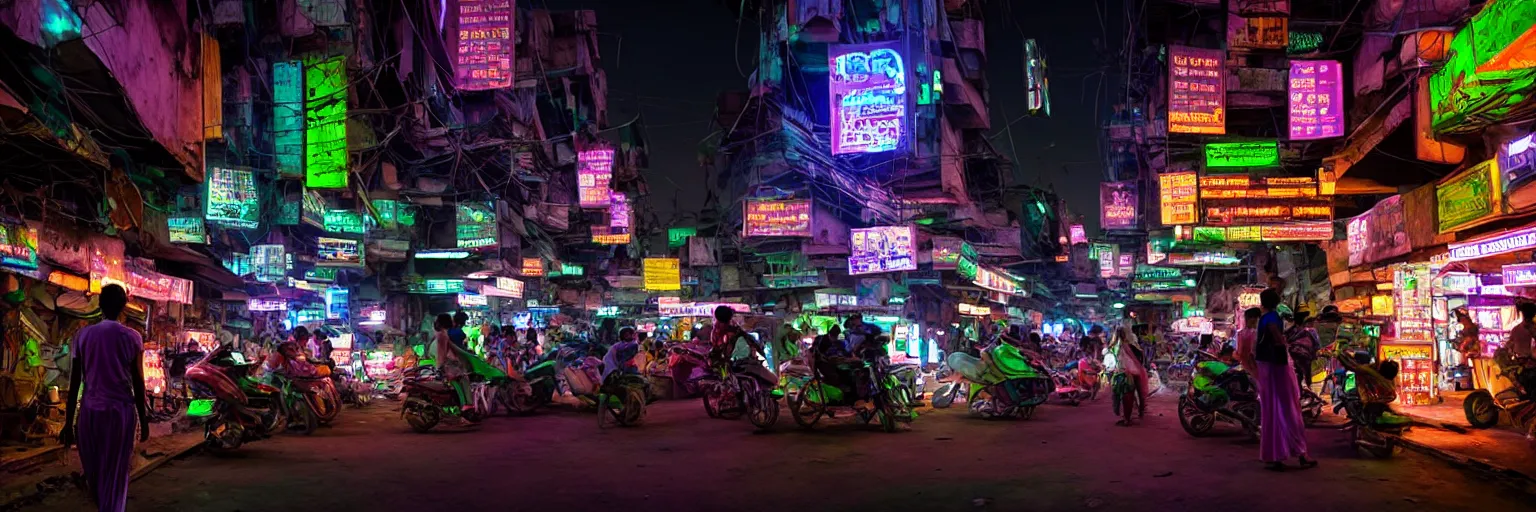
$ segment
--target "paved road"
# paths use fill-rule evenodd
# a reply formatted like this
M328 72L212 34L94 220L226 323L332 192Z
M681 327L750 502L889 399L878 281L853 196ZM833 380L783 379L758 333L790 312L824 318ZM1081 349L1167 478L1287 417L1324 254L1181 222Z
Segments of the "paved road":
M404 510L657 511L964 510L1287 510L1464 510L1481 512L1536 510L1536 500L1411 452L1386 461L1361 459L1333 429L1312 429L1309 439L1322 467L1278 474L1265 471L1257 460L1257 447L1235 435L1194 440L1180 430L1168 397L1154 397L1152 414L1141 427L1116 427L1104 401L1079 407L1043 406L1031 421L989 421L969 418L962 410L929 411L908 431L887 435L842 420L813 432L800 431L785 412L777 432L755 435L744 421L706 420L697 401L657 403L641 428L599 430L593 415L571 411L548 412L529 418L495 418L477 430L413 434L391 410L394 402L376 402L369 410L346 410L339 425L308 437L282 437L250 445L238 456L221 458L200 454L170 463L133 484L129 510ZM80 494L53 496L35 510L89 510Z

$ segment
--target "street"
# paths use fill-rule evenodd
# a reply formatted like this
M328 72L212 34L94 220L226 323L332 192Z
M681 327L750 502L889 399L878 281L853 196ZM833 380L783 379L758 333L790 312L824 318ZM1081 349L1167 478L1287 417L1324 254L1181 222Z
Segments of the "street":
M785 412L775 432L755 435L746 421L707 420L696 400L659 402L639 428L599 430L593 414L564 409L524 418L492 418L477 430L443 430L424 435L412 433L394 411L397 402L379 400L365 410L348 409L338 424L309 437L283 436L249 445L237 456L219 458L201 452L167 464L131 485L129 510L637 510L774 510L1340 510L1532 510L1533 498L1408 450L1387 461L1361 459L1334 428L1310 428L1309 443L1321 463L1319 468L1272 474L1257 462L1257 446L1221 424L1222 436L1194 440L1180 429L1169 395L1156 395L1144 425L1116 427L1106 399L1076 407L1045 404L1031 420L991 421L970 418L963 409L926 410L910 430L886 435L842 417L811 432L801 430ZM82 494L74 491L52 496L31 510L92 510Z

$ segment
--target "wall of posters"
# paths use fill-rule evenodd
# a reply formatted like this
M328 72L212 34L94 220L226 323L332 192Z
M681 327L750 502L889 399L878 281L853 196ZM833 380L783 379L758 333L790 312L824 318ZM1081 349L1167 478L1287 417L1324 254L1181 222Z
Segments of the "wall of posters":
M812 236L811 223L812 201L808 200L771 200L749 199L744 202L744 237L767 236L808 237Z
M287 178L296 178L304 175L304 159L305 111L302 64L298 61L287 61L273 63L273 82L272 89L274 109L273 114L273 122L275 165L280 176Z
M651 291L675 291L681 289L681 267L679 258L644 258L642 262L643 267L642 272L644 288Z
M516 12L513 0L458 0L457 32L455 44L449 46L455 54L455 82L460 90L485 90L511 87L514 77L513 65L515 45L513 28Z
M1137 211L1138 199L1136 183L1131 181L1101 183L1100 197L1101 201L1101 229L1120 229L1135 228L1137 224Z
M1195 171L1162 173L1158 177L1159 183L1161 222L1164 225L1176 225L1193 224L1198 222L1198 176Z
M1169 103L1168 131L1172 133L1225 134L1226 97L1224 51L1218 50L1169 45Z
M334 189L347 187L350 173L350 163L347 142L346 120L348 111L348 75L344 56L337 56L322 60L317 60L308 64L304 69L305 81L305 186L314 189Z
M499 227L497 222L495 202L486 201L461 201L455 207L456 217L456 247L462 249L472 249L497 246L498 242Z
M361 267L365 264L362 243L357 240L340 239L336 238L321 237L317 239L318 248L316 266L355 267Z
M207 235L206 226L202 217L182 216L180 217L168 217L167 224L170 242L175 243L182 243L203 244L207 243Z
M257 228L260 218L259 197L254 175L251 170L209 166L206 185L205 217L210 222L227 227L245 229Z
M583 208L606 208L611 200L610 184L614 162L614 150L610 148L596 148L582 151L578 153L578 189L579 205Z
M1292 60L1289 73L1288 108L1289 131L1291 140L1311 140L1343 136L1345 127L1344 116L1344 92L1340 62L1329 60Z
M909 123L907 116L908 73L899 50L899 40L867 44L834 44L829 47L829 87L832 139L832 151L834 155L892 151L899 147Z
M910 226L882 226L851 230L851 252L849 258L849 274L853 275L917 269L915 248L914 229Z
M1489 160L1475 165L1458 175L1436 186L1436 196L1438 228L1439 233L1447 233L1480 224L1502 213L1502 194L1499 186L1500 178L1497 160Z

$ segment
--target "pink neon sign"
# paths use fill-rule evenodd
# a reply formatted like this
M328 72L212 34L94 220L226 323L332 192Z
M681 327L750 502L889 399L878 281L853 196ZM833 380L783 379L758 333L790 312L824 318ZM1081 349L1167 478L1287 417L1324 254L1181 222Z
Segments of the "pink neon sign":
M458 27L456 51L455 78L459 88L466 90L483 90L511 87L513 80L514 43L513 38L513 17L516 13L512 0L458 0Z
M906 129L907 75L902 57L899 52L899 41L868 44L832 45L829 54L829 91L832 116L832 154L842 154L883 152L897 149Z
M612 198L609 186L611 180L614 157L614 150L610 148L583 151L578 154L578 185L579 205L583 208L604 208L609 206Z
M1337 61L1325 60L1292 60L1289 75L1289 127L1291 140L1308 140L1342 136L1344 128L1344 98L1341 68Z

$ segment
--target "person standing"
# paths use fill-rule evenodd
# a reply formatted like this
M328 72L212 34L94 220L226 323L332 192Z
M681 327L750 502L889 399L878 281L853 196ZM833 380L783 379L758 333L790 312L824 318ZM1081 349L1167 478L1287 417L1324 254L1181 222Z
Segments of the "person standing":
M1320 347L1320 340L1317 332L1313 327L1315 318L1311 317L1308 311L1302 310L1295 313L1292 330L1287 334L1289 349L1300 385L1309 389L1312 385L1314 372L1313 365Z
M65 424L61 437L66 451L76 436L74 425L78 401L80 459L83 471L93 493L99 510L119 512L125 510L133 450L134 419L137 414L140 442L147 441L149 430L142 365L143 344L140 334L117 321L127 303L126 290L114 284L102 287L99 304L103 317L101 321L80 331L75 340ZM80 396L82 384L86 387L84 397Z
M1142 419L1145 415L1147 397L1149 393L1149 385L1147 372L1143 364L1144 356L1137 336L1129 325L1122 324L1116 331L1112 342L1115 355L1117 368L1128 378L1131 389L1125 391L1126 395L1119 404L1119 410L1123 419L1115 424L1122 426L1130 426L1132 412L1131 397L1137 398L1137 417Z
M1252 354L1246 357L1254 362L1260 401L1260 418L1264 418L1260 438L1261 458L1270 470L1281 471L1285 469L1284 461L1293 456L1297 457L1301 468L1315 467L1318 463L1310 458L1305 437L1304 423L1300 409L1300 390L1295 371L1292 367L1282 326L1283 322L1277 310L1281 300L1277 290L1269 287L1259 295L1263 314L1258 323L1257 337Z

